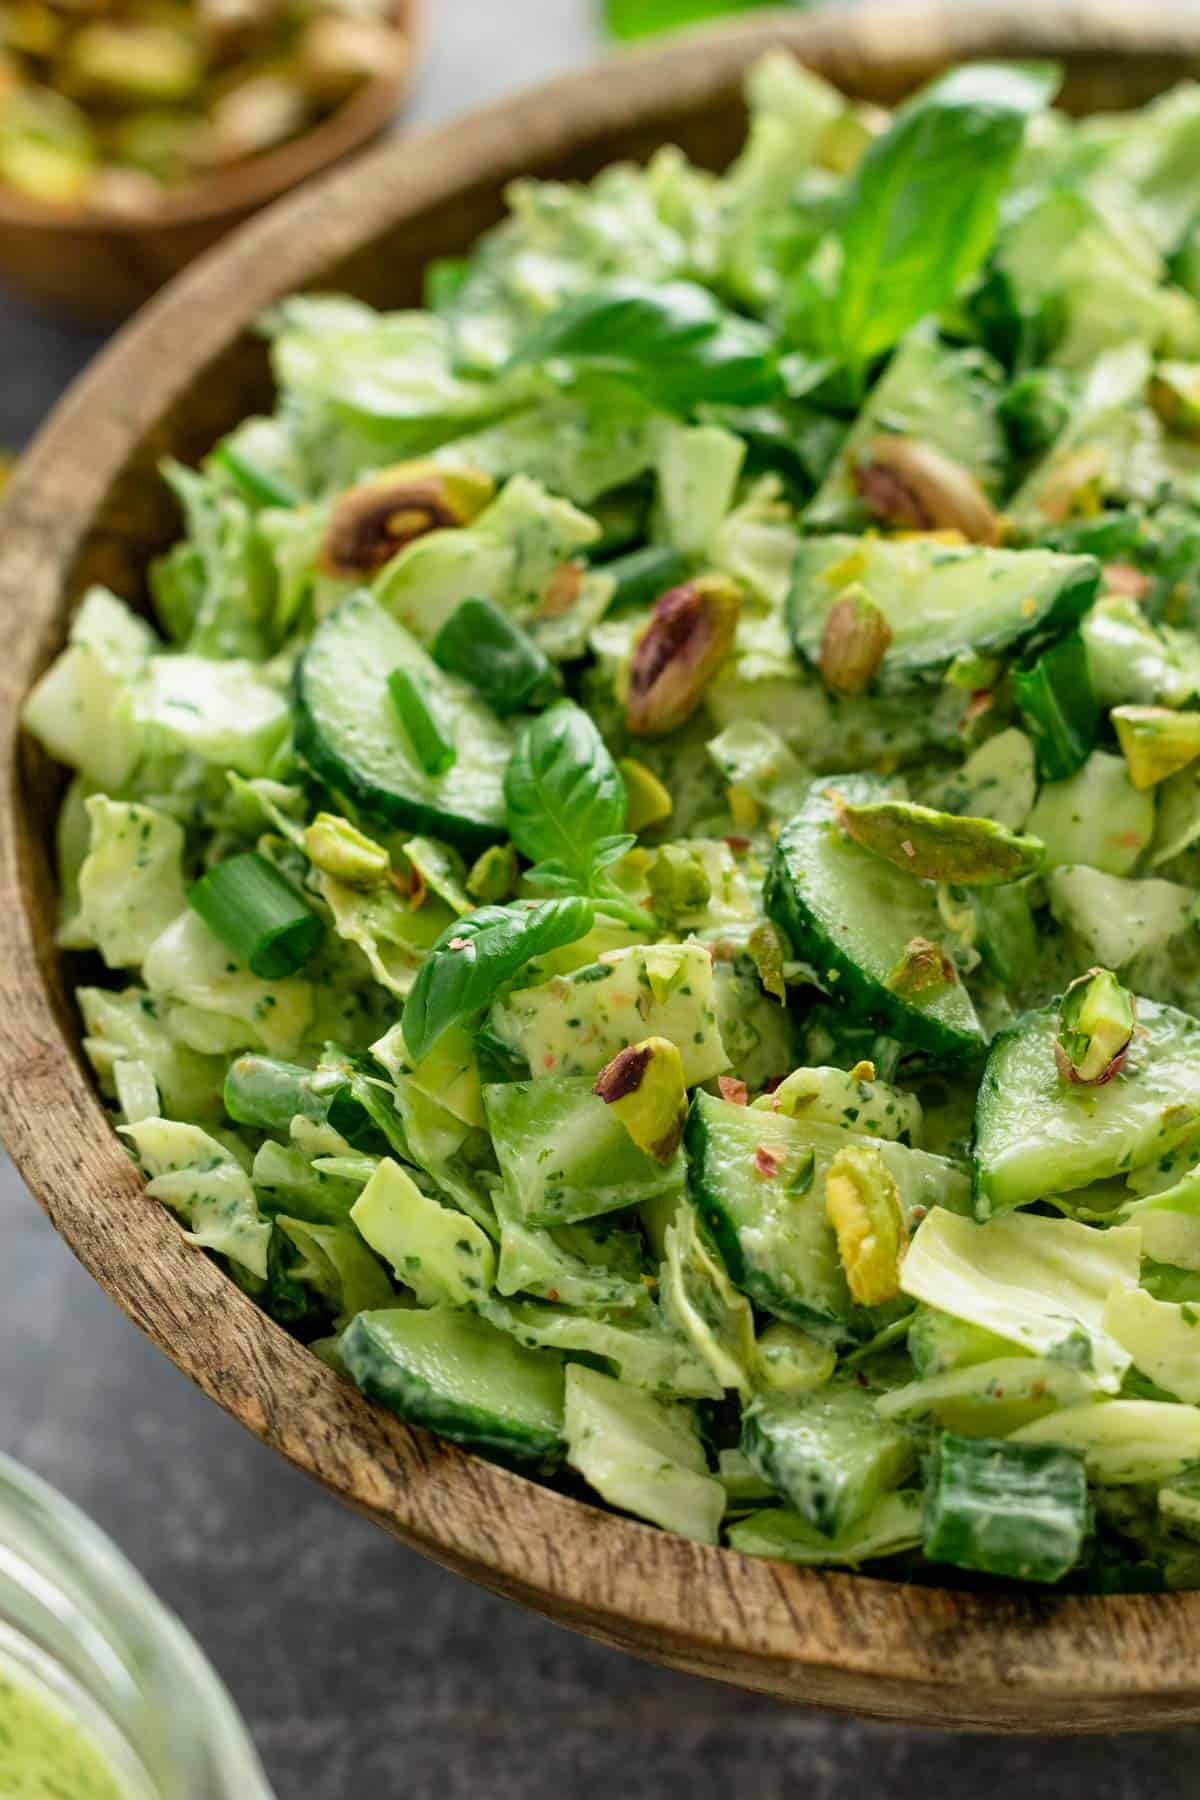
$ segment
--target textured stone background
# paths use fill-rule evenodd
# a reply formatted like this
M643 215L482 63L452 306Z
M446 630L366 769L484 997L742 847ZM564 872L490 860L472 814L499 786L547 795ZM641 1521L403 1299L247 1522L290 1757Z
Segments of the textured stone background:
M795 1711L627 1660L495 1599L404 1551L269 1455L155 1354L76 1265L6 1166L0 1169L0 1368L0 1445L59 1486L107 1528L201 1640L245 1711L281 1800L642 1800L686 1791L691 1800L725 1800L733 1792L758 1800L846 1800L864 1793L901 1800L933 1793L976 1800L1172 1800L1197 1794L1200 1733L1086 1742L949 1738ZM585 59L599 43L589 0L429 0L433 42L416 116L431 121ZM20 444L101 341L100 334L47 321L0 294L0 444Z

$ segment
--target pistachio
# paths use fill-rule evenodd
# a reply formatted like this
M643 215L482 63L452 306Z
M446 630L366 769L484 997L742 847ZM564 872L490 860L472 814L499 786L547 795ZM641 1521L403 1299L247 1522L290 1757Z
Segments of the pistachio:
M305 87L319 102L334 103L360 84L380 74L397 74L409 55L405 38L382 20L333 10L315 17L305 28L300 45L300 71Z
M994 546L1002 539L1002 520L973 473L930 443L895 434L881 434L873 439L865 457L855 465L854 476L858 491L869 512L883 523L923 531L949 529L959 531L967 541Z
M635 758L623 758L618 760L617 766L624 784L626 796L626 830L638 834L652 826L665 822L671 815L673 808L672 796L667 788L645 764Z
M601 1070L592 1091L611 1108L637 1146L663 1164L670 1162L679 1148L687 1115L687 1095L681 1056L675 1044L661 1037L652 1037L622 1050Z
M335 504L318 559L325 573L346 577L374 574L409 543L433 530L467 526L491 499L495 487L489 475L470 467L449 467L424 459L397 464L342 494Z
M1104 595L1123 595L1139 601L1147 596L1153 586L1152 578L1134 564L1122 561L1109 561L1102 565Z
M197 92L203 78L203 64L196 43L184 32L165 25L98 20L79 29L72 38L63 65L63 79L70 92L175 104Z
M897 1185L879 1151L868 1143L846 1145L833 1157L825 1177L825 1209L836 1236L839 1253L853 1299L864 1305L881 1305L896 1297L900 1290L900 1265L908 1237Z
M830 692L847 697L864 694L875 676L892 641L893 634L886 618L861 584L854 583L837 596L825 621L817 658L818 668L824 685Z
M1159 364L1149 387L1149 399L1154 410L1172 433L1193 440L1200 439L1200 364L1170 361Z
M830 793L838 826L856 844L918 878L964 886L993 886L1016 880L1040 866L1044 848L1039 839L1017 835L989 819L950 814L905 801L889 800L857 805L848 804L835 789Z
M547 579L540 590L537 612L538 618L554 618L561 617L570 611L579 598L584 586L586 571L585 565L578 559L570 559L560 564Z
M0 180L28 199L53 206L76 206L88 198L96 177L96 146L86 117L65 97L47 90L31 90L19 93L5 103L0 119Z
M657 849L646 870L646 878L652 910L661 918L672 919L704 911L712 897L711 881L703 859L697 851L678 844L669 844Z
M1136 788L1145 789L1156 785L1190 764L1200 755L1200 712L1177 712L1167 708L1129 705L1112 708L1111 715L1131 782Z
M255 155L287 140L301 130L307 115L305 96L298 85L283 74L266 73L248 76L214 100L210 116L210 130L206 139L207 156L214 162L223 163Z
M1109 970L1095 966L1068 987L1061 1003L1059 1032L1054 1043L1055 1060L1061 1079L1075 1085L1099 1086L1108 1083L1120 1070L1133 1037L1136 1021L1136 999Z
M500 904L512 898L516 891L519 874L519 862L515 847L511 844L488 846L477 859L467 875L466 890L469 896L481 904Z
M1037 507L1046 523L1061 524L1076 516L1093 517L1102 510L1104 489L1110 460L1108 448L1101 444L1091 444L1075 449L1057 460L1041 484L1037 497Z
M778 930L771 922L764 922L754 928L748 941L748 947L764 991L786 1004L787 992L784 976L785 946Z
M340 816L321 811L304 832L304 849L311 862L322 871L347 886L366 889L378 886L386 880L391 865L389 855L383 847Z
M673 731L691 716L732 647L741 611L742 593L738 585L722 575L704 575L667 591L656 601L647 626L634 648L625 701L626 726L636 736L661 736Z
M956 982L957 974L954 964L942 947L930 939L918 936L909 941L899 961L885 978L885 986L898 997L906 1000L923 1001Z

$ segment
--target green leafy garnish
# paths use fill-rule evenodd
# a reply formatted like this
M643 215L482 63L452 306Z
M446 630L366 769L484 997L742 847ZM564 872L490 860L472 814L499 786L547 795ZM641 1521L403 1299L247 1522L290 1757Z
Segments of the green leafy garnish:
M626 796L622 777L592 720L575 703L563 700L532 721L517 741L506 772L504 786L507 831L519 850L535 864L525 878L542 891L590 895L605 913L650 931L656 926L652 915L626 898L605 871L634 845L635 837L625 832Z
M581 939L593 925L594 910L588 899L574 897L487 907L456 921L436 940L421 968L403 1011L402 1030L410 1055L418 1063L450 1027L481 1012L498 992L530 959Z

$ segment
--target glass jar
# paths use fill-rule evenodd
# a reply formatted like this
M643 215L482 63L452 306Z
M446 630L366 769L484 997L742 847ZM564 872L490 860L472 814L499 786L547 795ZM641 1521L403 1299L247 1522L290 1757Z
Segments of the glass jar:
M57 1724L62 1741L81 1739L93 1762L109 1776L101 1792L120 1794L120 1800L275 1800L253 1746L228 1693L198 1646L111 1542L84 1515L51 1488L7 1458L0 1455L0 1682L8 1682L14 1718L25 1698Z

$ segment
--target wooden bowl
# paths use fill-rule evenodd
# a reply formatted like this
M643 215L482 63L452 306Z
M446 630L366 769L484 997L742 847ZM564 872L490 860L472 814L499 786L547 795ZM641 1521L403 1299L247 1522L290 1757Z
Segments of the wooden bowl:
M272 201L366 147L387 127L411 88L418 64L420 0L394 0L392 13L408 44L408 54L395 71L374 75L312 129L276 149L232 165L173 194L144 217L112 211L68 211L24 200L0 182L0 281L80 318L108 321L126 317L201 254Z
M59 1231L118 1304L197 1383L263 1440L356 1508L438 1561L603 1641L672 1665L805 1703L939 1726L1062 1732L1139 1730L1200 1719L1200 1594L1085 1599L1038 1592L960 1592L801 1569L700 1546L551 1492L407 1426L361 1397L255 1307L151 1199L113 1132L78 1052L78 1030L53 942L48 846L58 781L43 758L17 739L17 704L62 641L69 606L90 580L136 596L146 559L177 527L154 464L166 452L190 460L269 392L264 353L247 329L259 310L291 287L337 284L375 302L412 303L427 258L461 251L501 214L503 185L518 173L586 177L617 156L642 156L668 139L715 166L731 156L745 125L737 90L748 64L778 42L856 95L890 102L949 60L980 54L1060 55L1068 65L1067 102L1079 107L1141 101L1200 64L1200 20L1170 28L1112 0L1104 6L1032 9L1026 17L956 7L802 18L779 14L615 61L377 152L271 210L153 303L70 391L22 464L0 521L0 752L7 805L0 820L0 996L0 1120L14 1159Z

